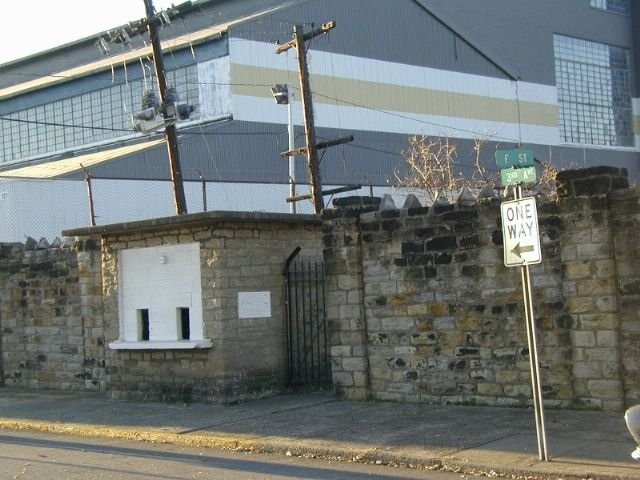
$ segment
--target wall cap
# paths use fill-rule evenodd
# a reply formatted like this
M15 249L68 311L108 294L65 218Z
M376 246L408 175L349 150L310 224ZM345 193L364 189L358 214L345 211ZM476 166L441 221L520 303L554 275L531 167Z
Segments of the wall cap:
M71 237L98 236L106 237L126 233L135 233L162 230L190 226L204 226L218 222L265 222L295 224L322 224L319 215L311 214L301 214L233 211L209 211L196 213L156 218L144 220L111 224L100 226L63 230L62 235Z

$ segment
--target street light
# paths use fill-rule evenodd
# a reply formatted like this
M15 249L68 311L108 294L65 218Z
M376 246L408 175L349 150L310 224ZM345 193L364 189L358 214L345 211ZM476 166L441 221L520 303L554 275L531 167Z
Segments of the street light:
M277 84L270 89L277 104L282 105L286 104L288 107L288 133L289 149L290 151L294 149L294 130L292 118L292 106L293 94L289 92L288 84ZM296 194L295 171L295 156L289 156L289 194L290 198L294 198ZM296 203L291 201L290 208L290 213L296 213Z

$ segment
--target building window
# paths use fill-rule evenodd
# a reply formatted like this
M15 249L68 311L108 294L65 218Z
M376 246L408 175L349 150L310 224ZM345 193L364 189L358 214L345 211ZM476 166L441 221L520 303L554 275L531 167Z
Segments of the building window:
M200 254L199 243L183 244L121 250L118 257L119 339L109 344L109 348L117 350L150 349L183 349L208 348L212 346L212 342L204 337L204 330L202 308Z
M555 65L559 107L559 119L561 139L568 143L608 146L632 147L634 143L632 115L630 57L628 49L559 35L554 35L554 43Z
M78 95L26 109L5 114L0 119L0 163L17 161L74 149L133 135L132 115L141 108L142 95L152 79L139 79ZM230 101L230 63L228 55L166 72L168 85L176 87L181 102L196 107L189 120L204 121L228 114L231 110ZM76 82L88 81L77 78Z
M0 163L18 160L114 139L134 134L132 120L133 112L139 111L146 82L141 79L122 84L4 115L0 124ZM181 102L196 106L196 110L192 115L191 120L197 120L199 116L199 89L197 64L167 72L167 84L176 86Z
M630 0L591 0L591 7L621 14L630 15Z

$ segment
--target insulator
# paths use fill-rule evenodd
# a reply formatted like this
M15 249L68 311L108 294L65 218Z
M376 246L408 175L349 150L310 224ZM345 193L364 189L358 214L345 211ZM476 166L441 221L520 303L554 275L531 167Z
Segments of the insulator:
M182 104L178 105L178 116L180 120L187 120L192 115L190 114L194 112L195 108L193 105L185 104Z
M155 91L150 89L145 91L143 95L142 102L142 109L150 108L159 109L160 104Z
M169 87L166 89L165 96L165 103L179 103L179 95L176 87Z
M110 51L110 47L108 43L103 37L99 37L95 44L98 49L102 55L109 55L111 50Z

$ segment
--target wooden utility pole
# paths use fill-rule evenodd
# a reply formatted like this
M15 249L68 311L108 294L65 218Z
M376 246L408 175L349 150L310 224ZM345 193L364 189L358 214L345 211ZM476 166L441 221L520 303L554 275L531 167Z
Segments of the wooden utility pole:
M306 153L311 190L311 196L315 213L320 213L324 208L324 203L322 189L322 184L317 153L318 147L316 142L314 120L312 96L309 81L309 75L306 54L305 41L327 32L335 27L335 22L331 21L310 32L305 34L301 25L294 25L294 39L277 47L275 52L279 54L292 48L296 49L300 81L305 128L306 147L297 151ZM288 156L295 155L291 150L281 155ZM343 139L335 144L353 140L353 136L348 139Z
M311 192L315 213L320 213L324 208L324 201L321 192L321 188L322 184L317 155L315 136L313 105L310 88L308 68L306 56L306 48L303 37L302 25L294 25L294 34L296 45L298 66L299 70L305 128L305 138L307 149L307 153L308 166L311 188Z
M169 158L171 178L173 186L176 212L179 215L187 213L182 174L180 164L177 136L175 124L172 123L165 127L165 136ZM165 105L167 85L165 75L165 70L160 41L158 33L157 18L155 18L155 10L151 0L143 0L145 5L148 30L151 40L155 69L162 105Z

